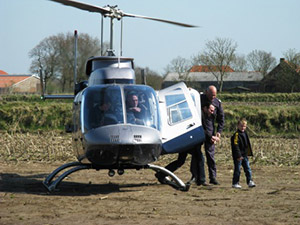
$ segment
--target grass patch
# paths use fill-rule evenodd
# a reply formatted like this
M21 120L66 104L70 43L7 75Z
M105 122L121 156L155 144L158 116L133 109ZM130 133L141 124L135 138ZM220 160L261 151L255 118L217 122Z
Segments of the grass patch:
M246 93L236 94L220 93L218 96L222 101L225 114L225 123L224 134L230 135L236 128L236 123L239 118L244 117L248 120L249 128L256 135L283 135L290 137L298 138L300 129L300 93L276 93L272 94L264 93ZM57 130L63 130L66 125L71 123L72 117L72 100L41 100L39 95L0 95L0 130L10 132L32 132L42 130L50 131Z

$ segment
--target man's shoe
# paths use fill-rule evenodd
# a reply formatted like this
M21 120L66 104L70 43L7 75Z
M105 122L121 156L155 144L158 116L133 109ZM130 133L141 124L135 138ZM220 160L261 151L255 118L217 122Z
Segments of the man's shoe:
M232 187L233 188L237 189L241 189L242 187L243 186L239 185L239 183L235 183L237 184L233 184Z
M205 182L197 182L197 186L211 186Z
M196 179L193 177L187 182L190 184L196 183Z
M219 185L219 182L214 178L209 180L211 181L208 183L215 185Z
M252 188L256 186L255 184L251 179L249 183L248 182L248 187L251 188Z

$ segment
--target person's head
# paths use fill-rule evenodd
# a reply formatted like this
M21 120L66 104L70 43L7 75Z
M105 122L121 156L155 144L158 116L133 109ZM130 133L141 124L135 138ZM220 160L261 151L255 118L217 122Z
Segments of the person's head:
M209 116L214 113L215 107L215 106L209 101L207 102L203 105L203 109L204 113L205 113Z
M211 101L217 97L217 90L215 86L211 85L206 89L206 94L207 98Z
M127 103L129 107L137 107L138 105L138 96L134 94L130 94L127 99Z
M207 109L207 111L208 115L212 115L214 113L215 107L213 104L210 104Z
M243 132L246 130L247 126L247 120L244 118L242 118L238 120L238 122L237 126L240 131Z
M100 110L103 111L108 111L111 107L111 100L107 97L105 97L102 104L101 103Z
M105 102L100 106L100 110L103 111L108 111L109 110L111 106L110 102Z

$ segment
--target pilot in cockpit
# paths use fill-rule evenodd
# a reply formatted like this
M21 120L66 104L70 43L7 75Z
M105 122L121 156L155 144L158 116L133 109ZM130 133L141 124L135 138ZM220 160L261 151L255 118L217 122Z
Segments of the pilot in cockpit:
M107 125L114 124L118 123L118 121L114 111L113 108L111 101L108 97L105 97L103 102L102 103L99 107L100 113L100 125Z
M100 111L104 113L104 112L108 112L111 108L111 102L109 101L104 101L102 105L99 107Z

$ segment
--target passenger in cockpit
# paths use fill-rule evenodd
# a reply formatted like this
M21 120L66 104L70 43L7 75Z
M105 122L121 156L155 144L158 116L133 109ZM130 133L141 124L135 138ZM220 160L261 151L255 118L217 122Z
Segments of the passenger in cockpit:
M139 104L139 100L137 95L135 94L129 94L127 97L126 101L127 111L127 121L128 123L144 125L143 118L144 120L145 114L145 106L141 104Z

